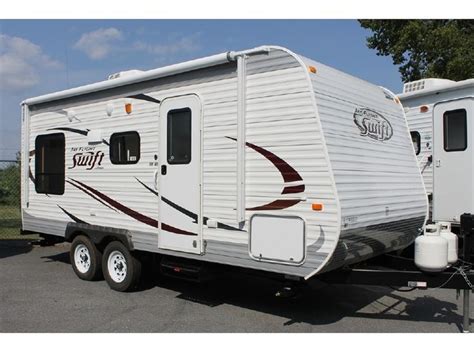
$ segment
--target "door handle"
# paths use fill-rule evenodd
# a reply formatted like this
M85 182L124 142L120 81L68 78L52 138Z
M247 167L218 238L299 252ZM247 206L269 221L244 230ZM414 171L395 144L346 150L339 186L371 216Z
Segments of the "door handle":
M161 175L166 175L167 173L167 166L165 165L161 165Z
M154 173L154 178L153 183L155 190L158 190L158 171L157 169Z

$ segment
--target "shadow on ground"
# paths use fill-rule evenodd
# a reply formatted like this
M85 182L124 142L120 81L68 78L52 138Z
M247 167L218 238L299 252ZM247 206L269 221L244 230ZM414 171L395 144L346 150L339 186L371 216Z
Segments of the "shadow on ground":
M147 276L137 291L145 291L157 288L163 288L176 292L176 298L212 307L217 307L223 304L231 305L264 313L279 316L287 319L283 325L287 326L297 323L305 323L313 325L326 325L334 323L346 317L364 318L380 320L417 321L455 324L462 332L462 316L456 312L458 305L431 297L429 291L422 297L410 298L405 294L386 287L364 286L328 285L316 281L311 287L307 286L301 289L296 297L290 298L281 298L275 297L275 292L281 288L281 284L275 281L264 278L238 273L231 273L222 278L205 283L194 283L160 276L156 277ZM68 251L53 255L42 257L47 262L52 262L70 263Z
M30 240L0 240L0 259L1 259L13 256L30 252L32 250L34 241Z

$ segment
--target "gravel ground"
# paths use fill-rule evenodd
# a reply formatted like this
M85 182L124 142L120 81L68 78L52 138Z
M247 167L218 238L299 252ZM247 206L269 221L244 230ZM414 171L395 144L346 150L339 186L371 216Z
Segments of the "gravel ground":
M0 332L459 332L462 324L462 299L456 300L455 290L432 290L403 293L382 287L325 285L321 284L314 288L306 290L297 298L289 299L277 298L273 295L279 287L273 282L243 275L236 275L206 284L198 284L170 279L148 280L138 292L120 293L110 290L105 281L93 282L82 281L76 277L69 263L68 243L44 248L25 241L0 241Z

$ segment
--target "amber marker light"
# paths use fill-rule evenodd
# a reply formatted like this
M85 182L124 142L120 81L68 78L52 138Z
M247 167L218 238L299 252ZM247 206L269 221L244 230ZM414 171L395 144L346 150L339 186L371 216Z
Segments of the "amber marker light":
M130 114L132 111L132 104L130 103L126 103L125 106L125 110L127 114Z
M312 203L312 210L315 211L322 211L323 209L323 204L319 203Z
M420 111L421 113L425 113L428 112L429 109L428 106L424 105L420 107Z
M310 72L314 74L318 72L317 71L316 67L312 66L310 66L308 67L309 71Z

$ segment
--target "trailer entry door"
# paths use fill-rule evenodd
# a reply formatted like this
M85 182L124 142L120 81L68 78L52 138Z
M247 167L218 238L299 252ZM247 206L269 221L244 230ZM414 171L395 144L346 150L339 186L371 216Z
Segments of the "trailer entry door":
M158 169L160 199L158 213L160 221L158 239L158 248L194 253L202 253L201 184L201 105L199 98L193 94L186 96L174 97L163 100L160 109L159 171Z
M473 139L472 107L473 99L463 99L442 103L435 105L433 116L434 136L434 153L433 157L434 167L433 214L433 220L437 221L441 220L459 222L461 213L474 211L473 202Z

